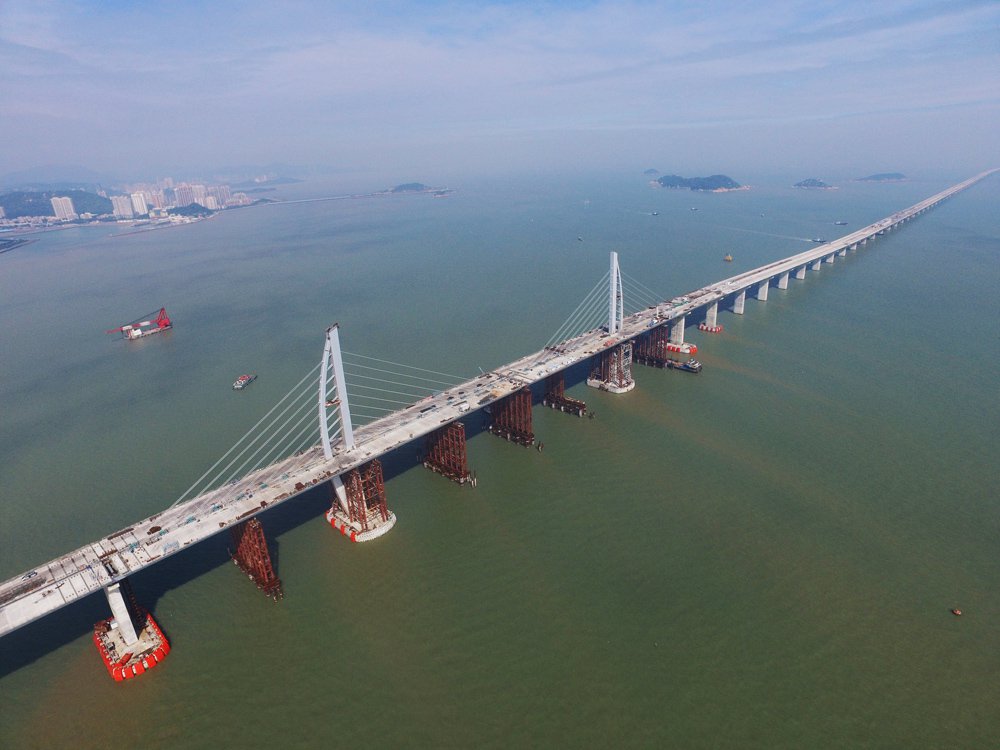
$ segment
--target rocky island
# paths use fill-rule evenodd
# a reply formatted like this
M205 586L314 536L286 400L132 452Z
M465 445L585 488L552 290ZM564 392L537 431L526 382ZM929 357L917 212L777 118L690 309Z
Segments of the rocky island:
M652 182L662 187L668 188L689 189L693 191L724 192L749 189L748 186L741 185L726 175L717 174L706 177L699 177L687 178L676 175L666 175Z
M793 187L803 189L829 190L836 189L836 187L828 184L818 179L810 178L805 180L795 183Z
M450 188L443 188L431 187L419 182L399 184L385 192L394 194L399 193L430 193L435 197L442 197L455 191Z
M907 179L905 175L901 173L879 173L856 179L856 181L871 182L897 182L904 181Z

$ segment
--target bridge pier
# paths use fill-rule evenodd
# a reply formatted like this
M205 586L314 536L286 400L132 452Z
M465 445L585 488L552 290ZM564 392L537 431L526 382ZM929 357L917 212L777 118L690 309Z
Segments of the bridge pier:
M836 254L832 254L823 258L823 261L828 264L832 264L835 262Z
M530 388L527 386L494 403L491 408L493 420L488 429L491 433L507 440L527 447L533 445L535 441L532 426L532 400Z
M361 467L353 469L336 479L332 485L334 494L333 505L326 515L327 521L344 536L348 536L353 543L369 541L385 534L394 526L397 517L387 507L382 467L378 458ZM341 489L344 497L343 504L340 499Z
M811 270L816 271L820 271L822 263L822 259L818 259L813 262L811 266Z
M273 568L263 528L258 519L254 518L232 527L230 531L233 547L230 553L233 561L265 595L270 597L276 602L283 597L282 585Z
M636 386L631 374L632 352L632 344L629 340L602 352L598 355L590 376L586 381L588 386L616 394L621 394L632 390ZM680 331L683 337L683 324Z
M138 641L140 632L143 612L139 606L129 583L126 578L103 589L112 613L112 617L119 632L120 637L126 646L131 646Z
M740 315L744 314L746 291L745 289L740 291L734 299L733 312Z
M869 238L867 237L866 237L860 241L860 245L862 246L866 246Z
M711 328L717 326L718 308L718 302L713 302L708 306L706 310L705 325Z
M586 403L565 395L565 374L561 371L546 378L544 386L545 390L543 401L543 405L582 417L586 414Z
M770 279L762 281L758 285L756 291L756 299L759 301L766 301L768 297L768 290Z
M841 257L846 257L847 253L847 247L845 246L839 250L837 254Z
M789 272L785 272L778 276L777 288L784 290L787 290L788 286L789 276Z
M807 267L804 265L799 267L795 271L795 277L797 280L801 280L805 279Z
M854 243L849 248L851 252L856 252L858 248L858 243Z
M461 485L468 481L474 486L475 482L467 465L466 438L464 424L457 422L453 422L448 425L433 432L427 437L424 463L425 467Z
M170 645L152 616L137 601L127 578L103 588L113 616L94 624L93 641L109 673L116 682L141 675L165 659L170 650Z
M716 301L707 306L705 312L705 320L698 327L700 331L711 333L721 333L724 328L717 323L718 315L718 302Z
M679 345L684 343L684 339L686 323L686 315L684 315L674 319L670 325L670 342Z

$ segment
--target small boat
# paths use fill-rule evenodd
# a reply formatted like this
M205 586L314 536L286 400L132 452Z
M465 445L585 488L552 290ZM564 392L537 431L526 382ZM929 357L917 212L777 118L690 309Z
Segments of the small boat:
M691 358L683 362L677 360L669 359L666 360L667 367L671 369L677 369L688 372L694 373L698 373L702 370L702 365L698 360Z
M835 221L834 224L838 226L845 226L849 223L845 221Z
M653 216L658 216L659 214L659 212L658 211L654 211L650 214Z
M231 387L235 390L241 390L245 388L257 378L257 374L246 375L246 374L238 377Z
M697 211L700 209L697 207L691 207L690 210L693 211Z
M724 262L733 262L734 258L733 258L732 254L727 254L723 257Z
M955 608L950 610L952 614L956 616L960 616L963 614L961 609Z
M816 237L818 238L812 238L811 242L817 243L821 243L819 244L826 242L824 238Z

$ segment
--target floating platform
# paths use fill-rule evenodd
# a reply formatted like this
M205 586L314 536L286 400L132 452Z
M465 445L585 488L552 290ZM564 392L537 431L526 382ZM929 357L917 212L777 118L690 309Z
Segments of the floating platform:
M370 513L368 519L369 529L363 530L358 522L352 522L338 506L327 511L326 519L331 526L353 542L357 543L370 541L382 536L392 529L396 521L396 515L390 511L388 520L383 521L380 514L376 512Z
M603 390L615 394L621 394L629 392L635 388L635 381L630 381L627 385L621 386L616 384L593 378L588 378L586 382L587 386Z
M111 677L118 682L137 677L163 661L170 652L170 645L152 615L147 613L144 625L140 631L138 641L130 645L125 644L114 617L96 623L94 627L93 640Z
M698 324L698 330L709 333L717 334L723 332L723 326L720 325L710 326L704 323Z

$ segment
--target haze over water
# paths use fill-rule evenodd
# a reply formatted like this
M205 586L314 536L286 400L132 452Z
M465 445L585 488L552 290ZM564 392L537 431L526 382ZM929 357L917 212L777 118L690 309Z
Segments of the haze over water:
M623 397L572 387L598 416L584 421L536 406L533 413L541 454L478 433L468 444L478 488L460 488L397 455L386 491L399 523L386 537L365 546L348 544L321 519L328 500L321 491L262 515L287 597L273 605L228 562L224 534L132 577L137 595L154 613L174 647L164 665L125 685L112 683L91 643L90 627L107 612L98 595L0 639L0 747L366 746L371 747L991 747L1000 739L997 639L1000 579L996 542L1000 252L999 181L995 175L890 234L735 315L722 313L723 335L688 334L706 368L699 376L634 367L638 388ZM319 360L325 326L339 321L345 350L470 377L541 347L606 271L609 250L619 250L623 271L667 298L811 246L792 237L832 239L927 197L970 174L892 184L842 183L837 191L806 192L787 187L804 175L784 175L739 193L716 195L651 189L641 174L625 172L469 182L445 199L412 195L263 207L229 212L191 226L112 238L107 228L55 231L0 257L0 315L5 335L0 370L0 580L165 508ZM102 332L163 304L176 322L173 332L133 344ZM313 198L385 186L302 183L268 195ZM243 394L229 390L235 376L249 370L261 375Z

